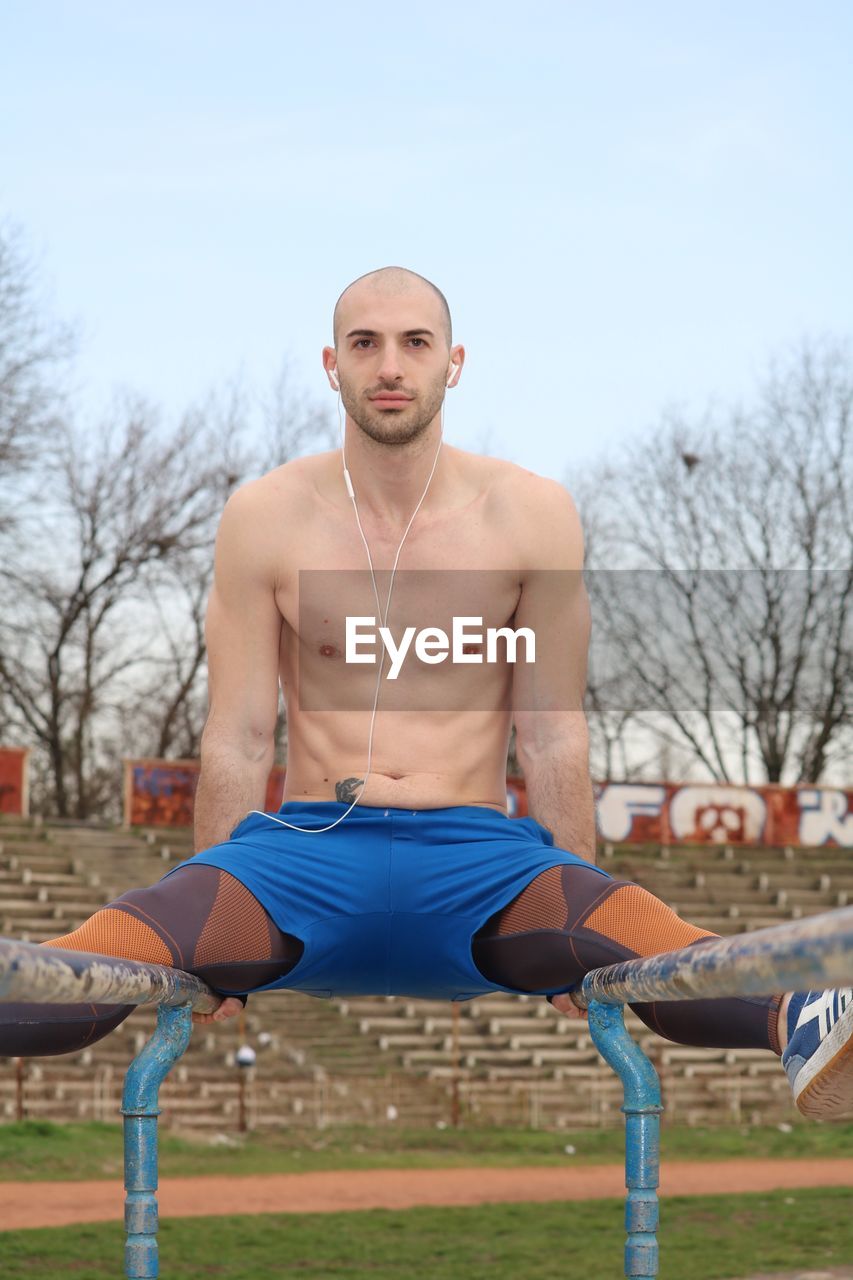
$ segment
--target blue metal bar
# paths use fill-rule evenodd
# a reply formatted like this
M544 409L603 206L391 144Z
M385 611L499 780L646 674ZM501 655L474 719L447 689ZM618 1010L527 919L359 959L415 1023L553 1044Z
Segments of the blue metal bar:
M726 938L704 940L682 949L601 968L588 973L573 997L584 1008L592 999L606 1004L773 994L853 984L853 906L783 924Z
M658 1275L656 1230L658 1213L660 1085L651 1062L624 1029L623 1008L625 1003L751 995L771 995L853 982L853 908L845 908L794 922L731 937L703 941L688 948L593 970L573 995L578 1005L589 1009L590 1033L600 1053L622 1079L626 1120L626 1225L625 1276L632 1278Z
M131 1280L154 1280L159 1274L157 1234L158 1226L158 1209L156 1197L158 1182L158 1092L163 1080L190 1043L192 1006L186 1004L178 1007L159 1006L156 1031L130 1065L125 1078L121 1108L124 1120L125 1214L126 1241L125 1252L125 1275Z
M628 1033L624 1025L622 1005L589 1003L589 1026L591 1037L601 1055L621 1078L625 1103L621 1108L626 1117L626 1150L625 1169L627 1194L625 1210L625 1225L627 1233L624 1256L624 1275L631 1279L658 1276L658 1195L660 1155L660 1115L662 1110L659 1080L651 1062Z
M161 1084L190 1041L192 1011L213 1012L222 1001L196 976L168 967L95 954L41 946L0 937L0 1002L18 1000L55 1003L158 1004L157 1029L128 1068L123 1089L126 1245L125 1250L125 1275L133 1280L153 1280L158 1276L157 1143L158 1092Z

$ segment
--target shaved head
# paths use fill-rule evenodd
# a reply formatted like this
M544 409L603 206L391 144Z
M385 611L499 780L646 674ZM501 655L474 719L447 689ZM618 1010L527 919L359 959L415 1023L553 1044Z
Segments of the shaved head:
M462 345L452 346L450 313L445 297L433 283L417 273L398 266L389 266L364 274L347 286L336 302L334 317L334 346L323 347L323 362L331 387L337 391L347 414L349 428L377 444L392 448L408 446L432 426L440 437L442 408L447 386L455 386L466 354Z
M389 266L366 273L347 286L338 299L334 311L333 323L334 343L337 347L340 309L343 302L352 291L365 291L387 296L414 293L426 287L440 302L443 329L448 347L452 346L452 332L450 311L446 298L436 285L419 274L408 269L397 266Z

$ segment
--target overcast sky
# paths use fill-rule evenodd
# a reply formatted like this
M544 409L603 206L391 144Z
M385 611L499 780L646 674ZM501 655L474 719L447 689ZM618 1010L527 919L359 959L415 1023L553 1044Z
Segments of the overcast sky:
M404 264L431 278L446 292L469 363L447 406L447 438L465 448L484 448L571 483L572 468L650 427L669 404L699 410L709 398L745 397L770 356L807 334L851 335L853 7L847 0L672 3L472 0L415 5L151 0L143 5L54 0L5 0L0 18L0 211L25 228L58 312L82 325L81 373L89 405L103 404L116 384L133 386L176 411L238 370L261 387L288 353L304 386L330 398L319 363L337 294L353 277L383 264Z

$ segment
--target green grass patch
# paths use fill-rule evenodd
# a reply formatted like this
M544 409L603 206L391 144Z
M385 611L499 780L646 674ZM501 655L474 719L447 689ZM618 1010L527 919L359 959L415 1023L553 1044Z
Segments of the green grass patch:
M160 1136L160 1176L240 1175L337 1169L457 1167L479 1165L514 1167L534 1164L559 1166L619 1163L625 1158L623 1128L566 1132L512 1129L412 1129L384 1126L317 1129L286 1129L242 1136L228 1133L222 1145L212 1145L209 1138L178 1138L164 1130ZM123 1165L121 1126L95 1123L59 1125L46 1120L0 1125L0 1181L92 1179L121 1177ZM707 1160L738 1158L816 1158L853 1155L853 1124L801 1123L788 1132L776 1128L663 1128L661 1158Z
M256 1280L263 1276L337 1277L394 1280L407 1273L424 1280L565 1280L566 1275L612 1280L623 1274L623 1202L611 1200L579 1204L505 1205L450 1209L421 1208L403 1212L379 1210L344 1214L238 1216L163 1222L160 1235L161 1271L172 1280ZM662 1205L660 1280L723 1280L768 1271L825 1268L853 1263L853 1228L849 1191L843 1188L740 1196L672 1198ZM119 1223L10 1232L0 1236L0 1262L5 1280L53 1280L59 1274L82 1280L106 1280L120 1274L124 1235Z

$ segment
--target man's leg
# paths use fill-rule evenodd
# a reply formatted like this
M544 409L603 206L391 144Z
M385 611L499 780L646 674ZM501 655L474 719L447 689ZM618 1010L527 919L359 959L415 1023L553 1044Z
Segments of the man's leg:
M568 865L543 871L507 907L493 917L474 938L473 955L478 968L490 981L528 991L565 987L579 982L592 968L693 945L716 936L681 920L670 908L638 885L609 878L581 865ZM816 992L797 992L763 998L749 997L632 1004L631 1008L653 1030L676 1043L723 1048L765 1048L781 1056L800 1112L815 1119L832 1119L853 1115L853 988Z
M255 897L240 882L226 872L202 863L183 867L148 888L129 891L91 917L74 932L52 940L44 945L172 966L196 974L219 993L237 992L264 985L286 975L300 959L304 945L297 939L280 931ZM135 1006L38 1004L31 1002L0 1004L0 1055L35 1056L72 1052L92 1044L119 1025Z
M717 936L681 920L668 906L638 885L605 877L591 868L573 864L553 867L536 877L513 902L489 920L474 938L473 957L479 969L490 981L528 991L562 987L578 982L593 968L683 947ZM781 1055L780 1033L785 1021L779 1017L783 996L636 1003L630 1007L654 1031L675 1043L722 1048L765 1048Z

